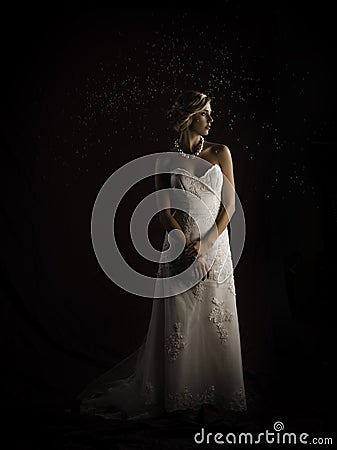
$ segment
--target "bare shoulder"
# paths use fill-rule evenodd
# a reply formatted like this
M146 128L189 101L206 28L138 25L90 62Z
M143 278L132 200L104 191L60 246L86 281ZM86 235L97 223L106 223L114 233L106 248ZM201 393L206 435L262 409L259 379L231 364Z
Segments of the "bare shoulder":
M206 148L209 153L209 155L214 162L216 162L221 165L230 163L232 161L231 154L231 153L228 147L224 144L211 142L207 142Z

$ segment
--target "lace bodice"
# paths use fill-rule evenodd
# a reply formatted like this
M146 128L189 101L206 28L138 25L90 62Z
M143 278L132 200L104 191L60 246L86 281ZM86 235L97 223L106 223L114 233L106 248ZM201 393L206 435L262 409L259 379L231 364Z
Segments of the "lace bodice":
M191 240L204 236L211 229L218 214L221 204L221 192L223 184L223 175L219 165L214 164L206 170L201 177L192 174L187 170L183 168L176 168L171 175L172 196L175 196L175 189L184 191L193 195L187 195L184 197L183 210L177 209L174 213L174 217L180 225L185 235ZM224 232L218 237L214 251L210 256L213 262L210 274L210 279L219 282L223 282L232 272L232 263L227 227ZM177 266L164 265L159 271L160 276L168 276L177 270ZM163 250L167 249L169 245L166 238L164 242Z

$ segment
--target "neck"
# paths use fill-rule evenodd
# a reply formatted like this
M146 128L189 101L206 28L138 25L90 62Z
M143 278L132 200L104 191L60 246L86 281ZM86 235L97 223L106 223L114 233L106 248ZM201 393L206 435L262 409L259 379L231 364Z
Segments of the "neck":
M187 153L194 153L200 141L201 136L199 134L193 133L192 133L188 130L181 133L179 139L179 143L181 148Z

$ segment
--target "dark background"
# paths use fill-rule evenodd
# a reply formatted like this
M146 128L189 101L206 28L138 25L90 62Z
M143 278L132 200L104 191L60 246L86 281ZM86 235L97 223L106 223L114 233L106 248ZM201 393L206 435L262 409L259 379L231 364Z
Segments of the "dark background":
M334 379L332 369L336 260L336 224L337 220L334 158L336 150L336 76L333 14L323 2L313 6L276 2L270 5L228 0L220 8L205 4L191 9L127 8L15 8L4 10L2 22L2 190L1 313L2 407L18 427L25 425L22 441L40 433L38 425L25 420L32 414L61 412L73 406L76 394L91 380L138 347L146 333L152 302L119 289L102 271L93 252L90 233L91 214L95 198L106 179L123 164L143 155L167 150L176 137L165 119L165 111L180 90L196 88L213 96L214 124L209 139L227 144L232 152L237 192L244 208L247 230L245 248L235 272L244 367L251 410L250 422L259 432L272 425L271 417L292 424L293 430L317 435L332 430ZM146 180L126 195L119 208L117 238L127 260L137 268L151 274L155 268L138 258L129 240L128 223L133 208L152 188L152 180ZM151 226L154 245L160 244L161 230L155 220Z

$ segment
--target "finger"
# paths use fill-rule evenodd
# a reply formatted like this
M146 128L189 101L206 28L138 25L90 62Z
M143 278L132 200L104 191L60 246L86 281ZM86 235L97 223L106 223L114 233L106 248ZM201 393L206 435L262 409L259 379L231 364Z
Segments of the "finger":
M207 275L207 268L205 264L203 264L201 268L203 278L204 277Z
M207 263L204 265L204 276L207 276L208 272L209 274L209 269Z
M194 249L194 248L193 244L189 244L191 245L185 246L185 250L188 251L192 249Z
M198 261L195 268L195 270L197 279L198 279L199 281L202 276L200 268L200 265Z
M186 253L187 255L196 257L197 256L197 252L195 250L191 249L189 250L187 250Z

